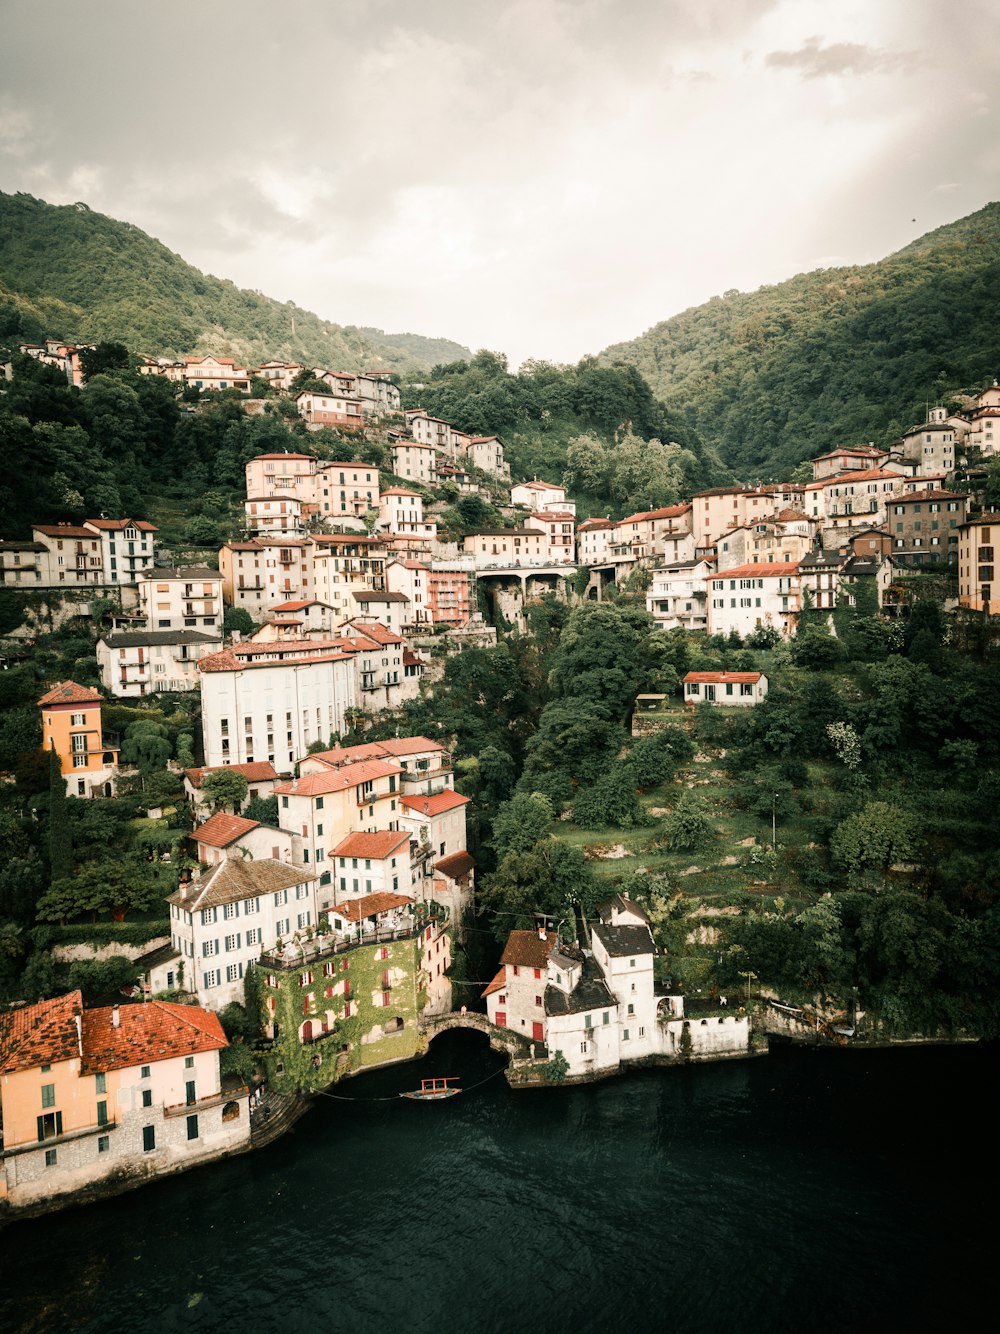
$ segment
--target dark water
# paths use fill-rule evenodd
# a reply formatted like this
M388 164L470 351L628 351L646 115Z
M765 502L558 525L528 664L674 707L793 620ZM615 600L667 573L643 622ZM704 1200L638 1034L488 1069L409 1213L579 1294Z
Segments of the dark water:
M93 1207L11 1226L0 1238L0 1327L5 1331L466 1331L753 1331L964 1330L994 1323L996 1053L981 1049L924 1049L863 1054L779 1049L767 1059L693 1069L652 1071L583 1089L512 1093L500 1077L449 1103L323 1101L271 1150L195 1171ZM469 1087L500 1064L478 1035L455 1032L436 1041L426 1062L374 1074L341 1087L356 1098L392 1094L428 1074L460 1074Z

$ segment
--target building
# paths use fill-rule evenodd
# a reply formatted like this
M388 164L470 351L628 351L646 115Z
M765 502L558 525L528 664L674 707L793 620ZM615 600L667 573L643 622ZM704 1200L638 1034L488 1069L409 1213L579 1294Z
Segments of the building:
M708 577L715 572L714 563L703 559L685 561L667 565L652 572L652 582L646 594L646 607L656 620L659 627L665 630L679 627L690 630L706 630L708 621L707 609Z
M202 390L218 391L228 389L247 394L250 389L250 375L246 369L237 367L233 358L207 356L188 356L183 359L183 378L186 385Z
M33 525L31 542L0 542L0 582L8 586L35 589L94 586L131 592L143 572L152 567L156 527L143 521L98 519L76 524Z
M435 485L437 465L439 455L435 446L412 440L402 440L391 445L391 469L394 475L410 481L420 482L430 486Z
M578 559L580 564L589 567L606 563L609 558L611 546L615 533L615 526L610 519L593 518L583 521L577 528L577 543Z
M384 490L379 499L379 527L396 536L410 536L421 538L428 546L437 540L437 525L435 520L425 518L423 511L423 500L420 494L405 488L394 487Z
M200 661L205 761L210 766L268 761L280 771L289 772L298 757L306 753L313 741L326 741L346 730L346 711L358 707L353 655L344 651L336 640L294 643L238 645Z
M46 692L37 702L41 712L43 750L56 752L69 795L83 798L112 797L119 757L116 738L102 731L101 698L97 690L64 680Z
M510 933L500 963L500 969L484 993L489 1021L498 1027L513 1029L527 1040L539 1043L545 1043L545 992L548 980L549 959L559 942L556 933L542 930L515 930Z
M139 609L145 618L147 629L155 631L192 629L213 631L221 637L224 612L223 601L223 575L204 565L183 568L153 567L143 573L138 582L137 588Z
M539 528L484 529L467 535L463 540L463 551L472 556L476 569L504 568L528 565L546 565L548 556L548 536Z
M414 840L426 853L432 862L466 850L466 809L470 799L449 788L423 795L412 794L402 796L398 820L399 827L409 830Z
M194 808L196 818L201 815L207 802L202 790L203 780L209 774L222 771L239 773L247 780L248 786L246 801L269 798L272 794L279 777L277 772L271 764L265 761L250 764L192 768L185 770L184 788L186 796Z
M311 429L321 429L327 427L360 432L364 426L363 406L360 399L334 393L322 394L312 390L304 390L293 397L299 414Z
M770 626L787 638L794 628L799 608L799 589L798 564L791 562L750 564L733 568L709 578L708 615L707 630L713 634L729 634L734 630L743 638L761 626Z
M766 676L758 672L692 671L683 676L682 683L685 703L696 704L704 702L725 706L752 706L760 702L767 694L768 684Z
M254 373L255 377L264 380L270 387L283 392L290 390L295 379L300 375L304 368L301 364L273 360L259 365Z
M220 1054L228 1045L218 1018L198 1007L153 1000L143 1004L84 1009L80 991L0 1013L0 1106L3 1123L1 1195L14 1209L55 1200L99 1185L151 1179L247 1148L250 1139L248 1090L238 1084L229 1088L220 1075Z
M315 592L314 543L304 538L261 536L247 541L226 543L219 551L219 574L223 598L227 604L245 609L255 621L263 620L269 611L278 604L313 598Z
M575 514L570 511L550 510L531 514L529 521L532 527L542 531L546 538L546 563L554 565L574 565L576 559L574 533Z
M812 460L813 481L821 482L837 475L881 467L890 457L889 452L870 446L842 446Z
M511 471L505 461L503 441L497 436L470 437L462 450L468 462L483 471L502 478L509 477Z
M996 550L1000 543L1000 512L986 511L979 515L966 520L959 527L958 581L959 585L959 606L989 615L1000 615L1000 587L996 577L997 571Z
M221 633L186 630L147 631L136 630L107 633L97 641L96 653L102 684L109 692L119 698L142 697L149 694L192 691L199 686L197 664L202 658L220 651L223 645Z
M225 811L218 811L196 825L189 839L194 846L196 859L203 868L217 866L228 857L258 859L265 858L288 863L293 862L293 841L289 833L255 820Z
M575 517L576 503L568 498L564 487L536 479L529 482L515 484L511 489L511 504L527 509L532 515L550 510L572 513Z
M887 524L892 543L892 559L897 565L910 566L953 563L958 561L959 529L966 518L969 498L967 494L935 489L908 492L893 498L888 507Z
M408 904L412 902L410 846L411 836L407 830L379 830L374 832L360 831L349 833L332 850L330 858L332 873L332 894L327 905L332 916L340 905L345 906L341 916L357 927L368 915L368 908L375 895L405 896L404 901Z
M309 869L272 858L224 857L206 873L193 872L190 882L182 881L178 889L169 897L172 957L161 962L160 972L174 971L179 989L185 989L211 1010L220 1010L233 1001L243 1002L245 971L259 960L262 950L274 949L278 941L285 942L314 931L317 925L315 878ZM155 992L158 988L159 977L150 980Z
M319 465L316 470L313 503L316 513L322 518L343 526L364 527L360 522L367 513L379 509L379 473L377 467L356 460L349 462L326 462Z
M368 372L356 375L354 392L361 401L364 414L379 418L399 411L401 400L400 391L396 384L389 378L389 373Z
M903 457L916 466L918 476L933 473L949 474L954 472L958 459L960 434L946 408L938 406L928 410L927 419L924 424L911 427L903 435Z
M297 497L262 497L249 497L244 504L244 509L247 533L251 536L278 537L299 537L302 533L302 503Z

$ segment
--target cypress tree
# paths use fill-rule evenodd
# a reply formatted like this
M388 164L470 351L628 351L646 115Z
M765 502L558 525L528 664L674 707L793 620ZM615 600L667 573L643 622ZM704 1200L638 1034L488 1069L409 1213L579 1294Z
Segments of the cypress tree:
M49 833L50 876L53 881L69 876L72 869L72 839L69 822L65 781L61 772L60 760L53 746L50 750Z

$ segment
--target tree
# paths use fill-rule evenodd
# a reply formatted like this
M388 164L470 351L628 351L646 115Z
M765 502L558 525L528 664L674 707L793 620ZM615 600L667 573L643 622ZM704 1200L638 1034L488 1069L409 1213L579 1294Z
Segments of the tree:
M537 793L519 792L511 800L501 803L493 827L493 841L498 859L502 861L509 853L520 853L528 851L549 834L553 818L552 804L548 798Z
M60 989L53 960L49 951L45 949L35 949L30 955L21 980L20 987L21 997L32 1003L51 997Z
M685 791L680 796L671 814L665 819L663 829L663 843L672 850L692 850L706 843L714 832L708 815L702 802L691 791Z
M66 784L61 771L61 764L53 744L49 756L49 854L50 874L53 881L69 876L73 862L73 845L67 810Z
M790 645L792 658L796 665L812 670L829 670L845 658L846 650L839 640L819 627L809 626L795 637Z
M246 819L272 826L278 826L279 820L278 797L272 796L267 798L257 797L251 798L241 812L242 816Z
M252 633L255 627L252 617L246 609L239 607L227 607L224 614L223 627L225 633L230 636L235 632L245 636Z
M171 754L171 746L168 729L162 724L151 720L140 720L130 725L126 732L121 751L123 763L136 765L145 774L164 767Z
M204 775L202 782L202 793L210 804L213 812L228 810L234 813L238 812L247 796L249 788L248 780L241 774L229 768L221 768Z
M838 825L830 840L830 850L833 860L855 881L862 879L867 872L876 871L883 873L894 863L911 861L916 854L918 845L918 828L915 818L906 810L883 801L868 802L861 811L849 816Z
M69 989L74 990L79 989L83 994L84 1000L92 1002L104 999L110 999L125 989L134 986L138 979L139 971L134 960L121 956L113 956L104 960L74 961L69 972Z
M81 367L84 381L88 382L96 376L109 371L128 370L130 365L130 355L128 350L123 344L116 342L99 342L94 347L82 349L80 355Z

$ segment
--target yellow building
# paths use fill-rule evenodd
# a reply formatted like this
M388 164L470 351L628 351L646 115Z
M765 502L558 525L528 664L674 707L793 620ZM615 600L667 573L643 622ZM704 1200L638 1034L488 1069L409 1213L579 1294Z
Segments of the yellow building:
M56 749L69 795L87 798L112 795L114 777L119 758L116 746L108 745L102 728L101 697L95 689L81 686L71 681L64 681L57 684L38 700L38 705L42 712L43 749Z

